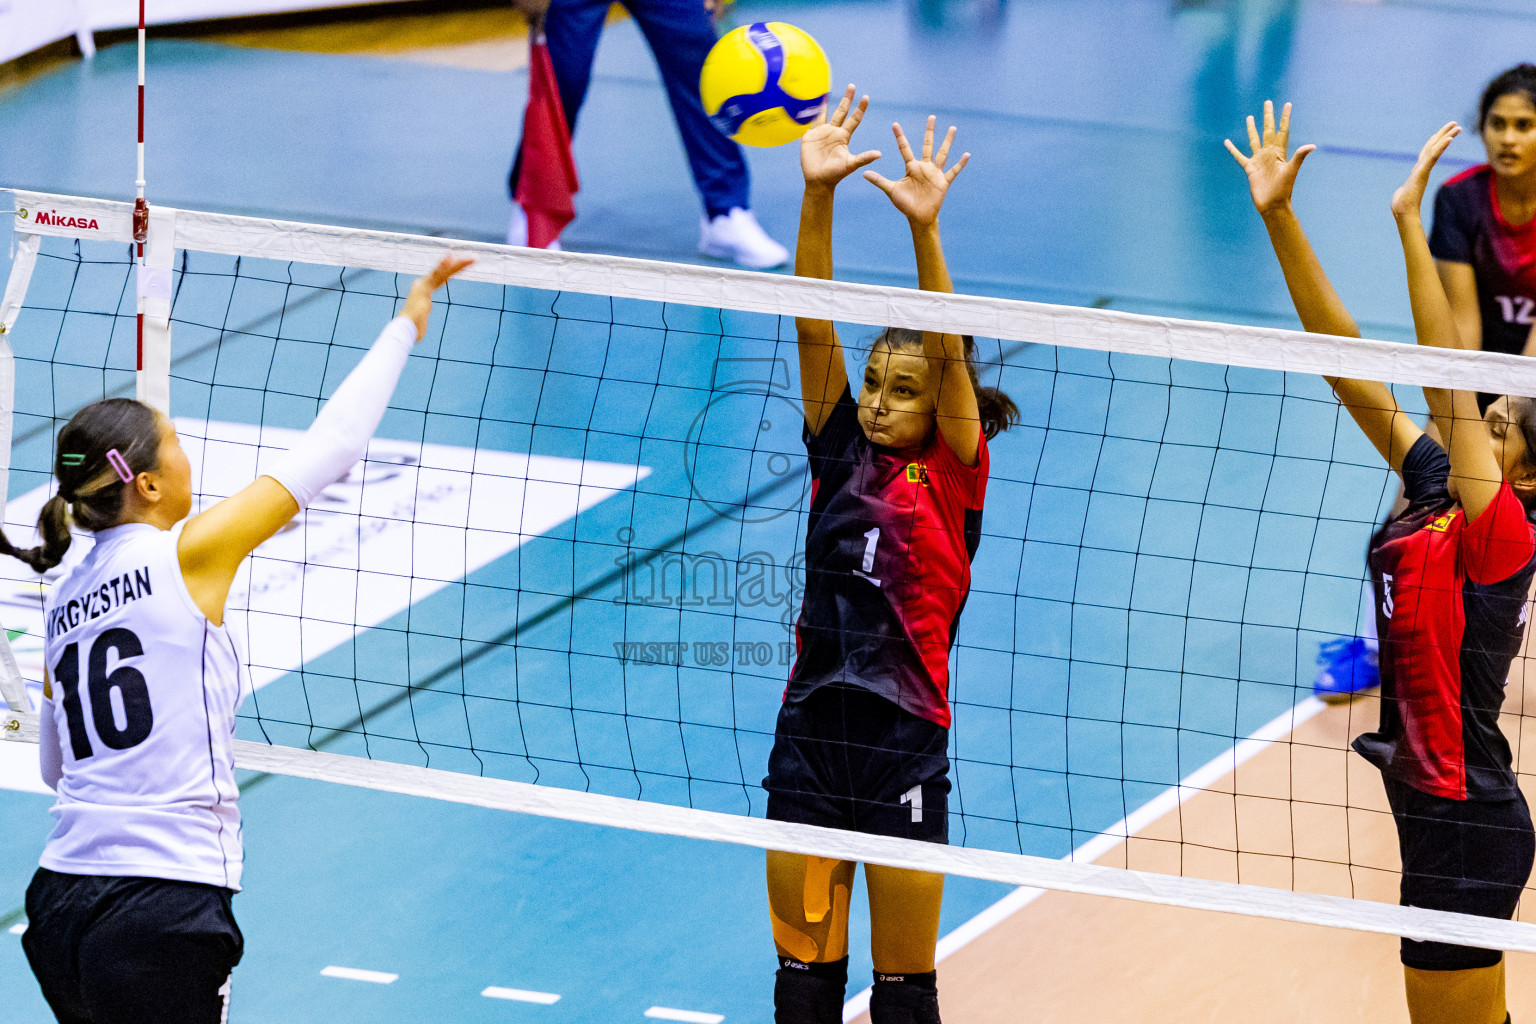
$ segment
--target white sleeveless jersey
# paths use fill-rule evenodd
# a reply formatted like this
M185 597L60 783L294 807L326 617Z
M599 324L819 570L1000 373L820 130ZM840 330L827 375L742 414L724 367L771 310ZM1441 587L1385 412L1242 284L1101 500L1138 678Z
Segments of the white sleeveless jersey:
M177 535L146 524L128 524L97 533L95 548L50 591L45 603L45 650L52 691L52 720L64 758L53 814L57 820L41 859L42 867L71 874L152 877L239 888L242 863L241 825L233 769L232 743L244 676L240 654L227 627L214 627L194 602L183 580L176 552Z

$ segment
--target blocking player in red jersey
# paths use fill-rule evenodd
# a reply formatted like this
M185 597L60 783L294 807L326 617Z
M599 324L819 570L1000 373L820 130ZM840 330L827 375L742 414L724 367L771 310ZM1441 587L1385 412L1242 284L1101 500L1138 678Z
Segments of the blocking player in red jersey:
M969 588L988 474L987 440L1011 424L1018 412L1005 394L978 386L968 337L886 329L873 344L856 399L850 387L839 337L828 321L799 319L797 329L807 447L813 484L806 548L805 596L796 632L798 652L780 712L766 780L769 818L937 842L948 841L948 655ZM780 966L775 985L775 1017L779 1024L840 1024L847 979L848 911L856 863L771 851L767 857L769 905ZM944 876L866 864L875 982L869 1011L875 1024L938 1024L935 954ZM867 107L850 86L833 114L804 135L801 150L805 187L796 264L799 276L832 279L832 196L839 181L880 157L878 151L852 155L848 144ZM952 127L934 152L934 119L929 117L919 159L897 124L893 130L907 173L897 182L864 172L909 219L922 289L952 292L936 221L949 186L970 158L965 154L946 169L955 131Z
M1536 855L1531 816L1513 773L1511 751L1497 724L1507 675L1522 638L1527 596L1536 567L1536 539L1531 522L1536 504L1536 404L1527 398L1499 397L1480 415L1475 393L1426 388L1425 397L1445 447L1416 427L1381 383L1329 378L1336 395L1403 482L1407 504L1373 536L1368 559L1375 587L1383 685L1380 728L1355 740L1354 748L1381 770L1399 836L1403 905L1511 919ZM1287 160L1289 104L1277 128L1268 102L1262 138L1249 117L1251 156L1226 143L1247 173L1254 203L1264 221L1304 328L1314 332L1358 337L1358 329L1322 270L1289 202L1295 178L1310 145ZM1401 947L1410 1017L1414 1024L1507 1024L1503 956L1498 951L1403 939ZM1452 122L1430 139L1392 204L1405 256L1415 329L1420 345L1459 348L1458 327L1425 238L1420 209L1431 169L1460 129Z
M1451 177L1437 191L1430 246L1465 347L1515 354L1536 355L1530 336L1536 321L1536 66L1525 62L1500 74L1487 85L1479 105L1479 129L1489 162ZM1484 407L1497 396L1482 395Z
M1465 347L1514 354L1536 355L1531 339L1536 319L1536 65L1525 63L1501 73L1486 86L1479 104L1479 128L1489 162L1451 177L1437 191L1430 246ZM1319 653L1320 672L1314 690L1324 700L1341 700L1378 685L1377 641L1374 635L1326 641ZM1479 394L1480 408L1486 408L1498 396Z

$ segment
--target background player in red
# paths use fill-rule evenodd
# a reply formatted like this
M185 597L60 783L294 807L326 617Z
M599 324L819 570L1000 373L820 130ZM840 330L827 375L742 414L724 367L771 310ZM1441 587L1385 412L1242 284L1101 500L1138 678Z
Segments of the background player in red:
M778 721L765 784L769 818L938 842L948 841L948 654L970 584L988 472L987 438L1008 427L1018 413L1006 395L978 386L966 338L887 328L873 344L857 401L850 390L842 346L830 321L797 320L805 435L814 485L807 536L805 598L797 628L798 653ZM855 863L771 851L766 859L769 902L779 963L774 1010L779 1024L840 1024L847 978L848 910ZM934 961L944 876L866 864L875 977L870 1013L875 1024L930 1024L939 1020ZM805 188L796 264L799 276L832 279L832 196L839 181L880 157L878 151L852 155L848 144L868 105L850 85L835 112L805 135L801 149ZM914 155L899 125L893 127L907 174L897 182L864 172L909 219L921 288L952 292L936 221L949 186L968 161L967 153L946 170L955 128L934 148L934 119L929 117L920 157Z
M1532 328L1536 323L1536 65L1525 63L1501 73L1486 87L1479 105L1479 127L1488 162L1451 177L1438 189L1430 244L1464 347L1516 354L1536 354L1531 343ZM1486 406L1496 396L1484 395L1481 402Z
M1425 397L1446 447L1418 428L1381 383L1329 378L1336 395L1402 481L1408 504L1374 535L1369 553L1382 646L1382 710L1379 730L1359 737L1353 747L1380 769L1399 834L1403 905L1511 919L1536 855L1531 816L1513 773L1511 751L1497 724L1507 675L1521 641L1528 592L1536 567L1536 539L1530 521L1536 498L1536 407L1529 399L1500 397L1480 416L1476 394L1425 388ZM1266 103L1263 138L1249 117L1251 157L1226 144L1248 174L1254 205L1262 215L1302 324L1309 331L1356 337L1359 330L1328 281L1290 205L1291 188L1310 145L1287 160L1289 105L1276 128L1271 104ZM1503 957L1499 951L1403 939L1401 951L1410 1016L1414 1024L1507 1024ZM1421 345L1459 348L1458 328L1424 235L1419 207L1433 166L1460 129L1452 122L1432 136L1392 203L1405 256L1416 334Z
M1479 104L1478 125L1489 162L1453 176L1438 189L1430 245L1464 347L1514 354L1536 354L1531 341L1536 318L1536 66L1526 62L1497 75L1484 90ZM1343 697L1377 685L1377 644L1374 635L1336 640L1323 645L1318 658L1323 667L1314 690L1325 699ZM1485 408L1498 396L1486 393L1479 396L1480 407Z

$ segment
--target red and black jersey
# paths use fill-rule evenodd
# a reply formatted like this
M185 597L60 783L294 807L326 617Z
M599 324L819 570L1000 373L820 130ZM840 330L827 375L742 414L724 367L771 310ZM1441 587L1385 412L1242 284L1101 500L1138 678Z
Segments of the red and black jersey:
M1498 724L1508 670L1522 640L1529 588L1536 569L1536 540L1527 512L1506 481L1494 502L1472 523L1447 491L1450 462L1442 447L1425 435L1409 451L1402 468L1407 508L1389 520L1373 537L1368 560L1376 595L1382 689L1380 730L1355 739L1354 748L1389 776L1423 792L1457 800L1505 800L1518 795L1510 748Z
M961 611L969 593L972 559L978 546L989 459L985 437L979 439L977 466L964 467L937 430L920 453L913 454L872 444L858 423L856 403L846 388L819 434L804 433L814 483L806 542L806 587L796 635L798 652L784 699L798 702L822 685L837 683L862 687L893 701L903 709L947 728L952 720L948 700L948 658Z
M1448 179L1437 191L1433 227L1429 244L1435 259L1469 264L1474 268L1481 314L1483 350L1521 354L1536 318L1536 219L1518 227L1505 221L1496 198L1494 173L1488 165L1477 166Z

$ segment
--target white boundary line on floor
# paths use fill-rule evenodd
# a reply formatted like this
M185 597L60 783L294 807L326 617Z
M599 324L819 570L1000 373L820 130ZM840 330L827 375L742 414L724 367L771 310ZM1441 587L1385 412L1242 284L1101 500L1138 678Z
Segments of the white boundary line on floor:
M399 974L331 965L324 968L320 971L321 976L379 984L391 984L399 978Z
M1092 863L1180 806L1275 743L1284 740L1300 726L1324 709L1324 703L1315 697L1309 697L1286 711L1170 788L1074 849L1066 861ZM938 942L936 960L941 962L1027 906L1048 890L1026 886L1018 888L942 937ZM867 1011L872 989L867 987L846 1001L842 1019L847 1023Z

